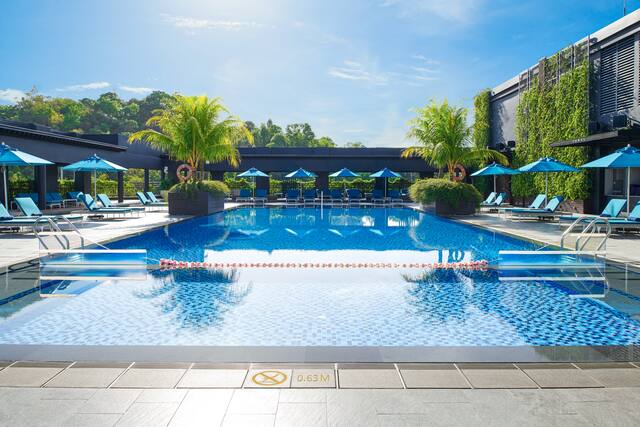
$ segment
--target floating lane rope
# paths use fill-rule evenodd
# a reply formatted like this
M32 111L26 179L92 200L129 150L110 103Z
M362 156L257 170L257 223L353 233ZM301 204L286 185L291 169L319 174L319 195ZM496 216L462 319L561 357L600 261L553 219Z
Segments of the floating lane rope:
M169 259L160 259L160 264L161 269L192 269L259 268L292 268L296 269L319 268L371 268L375 269L388 268L411 268L432 269L455 270L486 270L489 264L487 260L445 263L384 263L380 262L376 263L369 262L349 263L317 263L307 262L303 263L263 262L237 262L231 263L227 262L221 263L199 262L180 261Z

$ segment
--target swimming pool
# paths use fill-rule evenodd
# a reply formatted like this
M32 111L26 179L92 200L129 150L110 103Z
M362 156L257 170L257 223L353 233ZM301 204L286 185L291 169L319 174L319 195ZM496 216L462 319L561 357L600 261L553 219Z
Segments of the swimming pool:
M144 281L49 282L41 284L44 293L74 295L67 298L39 298L32 295L4 300L0 307L0 345L79 346L198 346L246 348L262 347L279 348L516 348L606 346L636 346L640 341L640 303L637 277L621 286L613 286L597 298L576 298L575 292L562 283L516 281L502 282L496 270L476 271L427 270L410 266L416 263L438 263L486 260L494 264L500 250L537 250L535 244L405 208L330 208L240 208L220 214L185 221L108 244L112 248L147 248L150 265L163 257L186 261L264 264L297 264L297 268L266 268L246 267L212 270L163 270L152 268ZM358 264L389 266L384 268L361 268ZM298 268L302 264L316 264L320 267Z

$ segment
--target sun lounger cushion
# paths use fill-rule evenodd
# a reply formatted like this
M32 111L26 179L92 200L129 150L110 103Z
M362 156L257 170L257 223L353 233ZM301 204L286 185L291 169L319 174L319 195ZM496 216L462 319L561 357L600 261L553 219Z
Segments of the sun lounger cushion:
M481 204L482 205L492 205L495 200L497 196L497 193L495 192L491 192L488 196Z

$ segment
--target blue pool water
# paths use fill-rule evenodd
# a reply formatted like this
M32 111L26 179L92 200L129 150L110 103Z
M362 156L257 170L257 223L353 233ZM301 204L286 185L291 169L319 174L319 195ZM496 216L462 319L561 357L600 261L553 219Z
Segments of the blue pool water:
M0 344L185 345L236 346L512 346L627 345L640 343L640 305L638 279L622 281L619 271L611 271L610 289L588 289L598 298L576 298L576 289L568 284L519 281L501 282L497 271L432 271L414 268L241 268L221 270L171 271L151 270L146 281L42 283L42 294L67 295L58 299L41 296L40 292L0 301ZM113 248L148 248L151 265L161 258L214 262L415 263L497 260L499 250L529 250L538 248L531 243L406 209L384 209L242 208L221 214L182 222L109 244Z

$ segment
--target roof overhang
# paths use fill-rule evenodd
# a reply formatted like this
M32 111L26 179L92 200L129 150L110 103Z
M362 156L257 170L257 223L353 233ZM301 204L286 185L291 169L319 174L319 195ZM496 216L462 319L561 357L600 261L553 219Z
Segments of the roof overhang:
M37 140L45 140L64 144L77 145L112 151L126 151L128 147L120 145L97 141L63 134L32 129L16 126L4 123L0 123L0 135L12 135L30 138Z
M553 147L566 147L583 146L596 147L617 146L631 144L640 144L640 129L634 128L627 129L621 129L592 135L582 138L571 140L554 142L550 145Z

